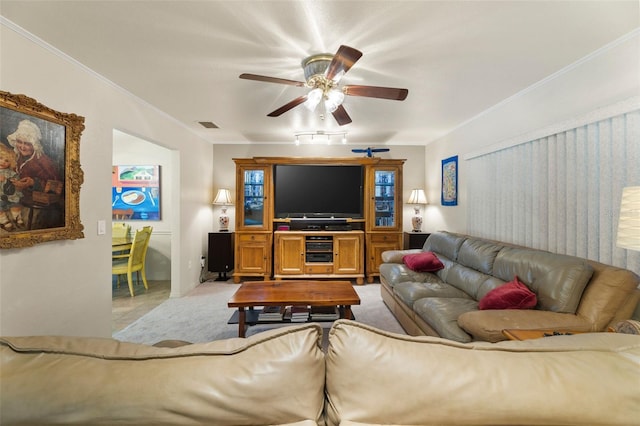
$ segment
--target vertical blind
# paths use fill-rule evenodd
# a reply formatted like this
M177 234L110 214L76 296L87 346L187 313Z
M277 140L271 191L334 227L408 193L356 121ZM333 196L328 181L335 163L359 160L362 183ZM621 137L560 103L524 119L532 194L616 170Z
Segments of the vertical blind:
M640 186L640 108L615 116L561 131L547 136L470 158L467 163L469 179L467 197L468 201L467 218L469 234L593 260L626 268L640 274L640 252L616 248L616 234L623 186Z

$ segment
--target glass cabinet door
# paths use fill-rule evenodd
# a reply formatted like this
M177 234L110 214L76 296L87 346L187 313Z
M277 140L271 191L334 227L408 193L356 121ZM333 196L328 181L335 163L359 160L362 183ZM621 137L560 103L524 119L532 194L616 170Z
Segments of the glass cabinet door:
M265 169L245 169L242 174L243 182L243 191L244 197L242 217L242 227L256 227L261 228L265 226Z
M397 207L396 197L397 193L396 188L397 174L396 170L374 170L373 177L374 191L374 202L373 209L374 215L373 228L395 228L397 225L396 211Z

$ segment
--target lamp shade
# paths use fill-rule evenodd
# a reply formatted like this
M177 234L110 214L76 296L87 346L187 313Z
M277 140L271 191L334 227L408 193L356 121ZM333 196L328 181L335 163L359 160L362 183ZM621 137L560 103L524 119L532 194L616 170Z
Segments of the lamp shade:
M424 205L428 204L424 190L420 189L413 189L411 192L409 199L406 204L415 204Z
M640 186L634 187L627 187L623 189L621 201L620 214L618 226L617 241L617 246L621 248L636 250L640 251Z
M219 189L215 198L213 202L213 204L225 205L232 205L233 203L231 197L230 191L227 189Z

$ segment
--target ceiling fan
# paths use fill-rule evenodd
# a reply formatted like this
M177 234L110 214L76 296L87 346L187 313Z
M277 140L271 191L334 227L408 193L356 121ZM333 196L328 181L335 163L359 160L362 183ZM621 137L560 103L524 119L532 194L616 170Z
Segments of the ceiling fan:
M355 153L365 153L365 156L370 158L375 156L375 153L384 152L388 152L391 150L387 148L376 148L368 147L364 149L352 149L351 151Z
M304 87L312 89L306 94L298 97L268 114L269 117L277 117L303 103L309 110L314 110L321 102L327 112L331 113L340 126L353 122L342 104L345 96L359 96L402 101L408 96L408 89L358 85L349 85L339 86L340 80L363 54L356 49L342 44L334 56L328 53L313 55L303 59L302 64L306 82L292 80L246 73L241 74L239 78L244 79Z

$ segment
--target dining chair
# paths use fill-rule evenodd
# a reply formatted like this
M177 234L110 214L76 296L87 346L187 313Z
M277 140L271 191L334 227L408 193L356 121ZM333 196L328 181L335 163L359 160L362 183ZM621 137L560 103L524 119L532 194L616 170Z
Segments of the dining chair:
M141 229L137 230L133 239L131 249L129 253L112 255L112 274L117 276L117 282L119 285L120 275L126 274L129 288L131 296L134 297L133 278L133 272L135 272L138 284L141 276L144 287L148 290L148 285L146 277L145 265L146 255L149 244L151 234L153 228L150 226L146 226Z
M118 220L124 220L131 219L133 215L133 209L112 209L112 218Z
M130 233L131 227L129 224L118 222L113 222L112 225L112 238L124 238L128 237Z

